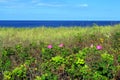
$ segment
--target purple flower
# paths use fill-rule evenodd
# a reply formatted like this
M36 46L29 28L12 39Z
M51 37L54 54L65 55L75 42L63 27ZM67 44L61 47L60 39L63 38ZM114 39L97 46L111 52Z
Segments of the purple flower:
M51 49L52 47L51 43L49 46L48 44L48 48Z
M97 45L96 49L97 47L97 50L101 50L102 48L102 46L101 45Z
M59 47L63 47L65 45L61 43L59 46Z

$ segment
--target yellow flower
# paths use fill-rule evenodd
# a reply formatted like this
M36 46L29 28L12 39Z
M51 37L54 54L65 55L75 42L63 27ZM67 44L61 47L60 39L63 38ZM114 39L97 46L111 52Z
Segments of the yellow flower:
M100 42L103 43L104 41L104 39L102 38L100 38Z
M34 69L37 70L37 68Z

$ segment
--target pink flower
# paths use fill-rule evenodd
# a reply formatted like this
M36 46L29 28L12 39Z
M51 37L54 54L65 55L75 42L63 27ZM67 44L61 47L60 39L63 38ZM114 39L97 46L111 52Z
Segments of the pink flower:
M65 45L61 43L59 46L59 47L63 47Z
M97 48L99 50L103 49L102 48L102 46L101 45L97 45L96 49Z
M51 43L49 46L48 44L48 48L51 49L52 47Z

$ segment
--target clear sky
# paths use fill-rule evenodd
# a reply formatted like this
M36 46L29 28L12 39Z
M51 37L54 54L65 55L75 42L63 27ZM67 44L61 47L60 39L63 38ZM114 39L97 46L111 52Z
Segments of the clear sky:
M0 20L120 20L120 0L0 0Z

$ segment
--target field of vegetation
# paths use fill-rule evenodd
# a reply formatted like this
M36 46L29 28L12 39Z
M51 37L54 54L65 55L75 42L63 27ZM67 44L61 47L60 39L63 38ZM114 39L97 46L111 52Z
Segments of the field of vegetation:
M99 26L95 25L92 27L68 27L48 28L44 27L32 28L0 28L0 80L120 80L120 25L108 26Z

